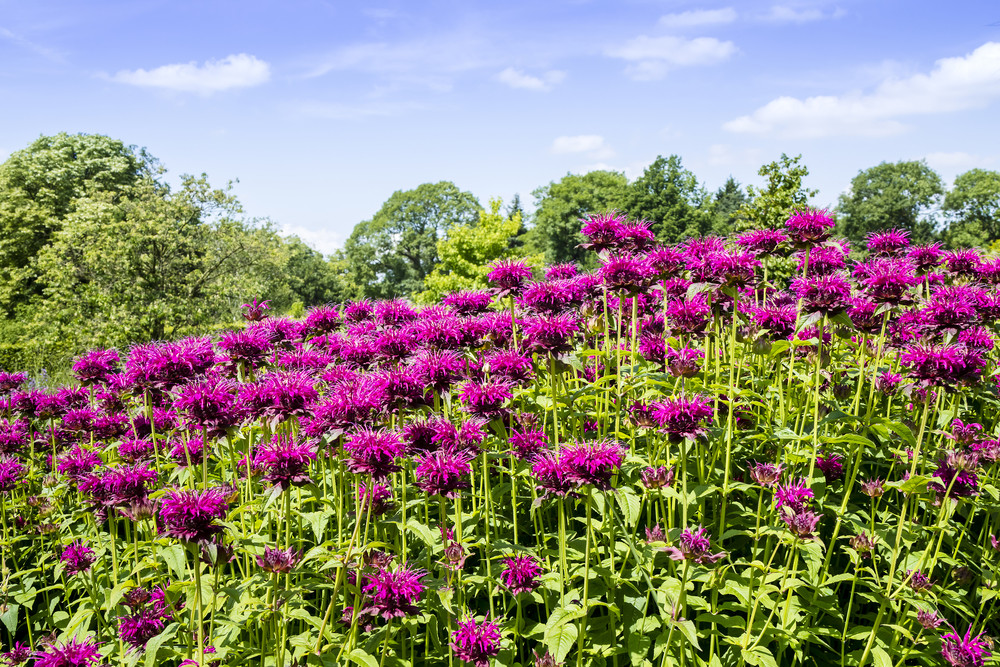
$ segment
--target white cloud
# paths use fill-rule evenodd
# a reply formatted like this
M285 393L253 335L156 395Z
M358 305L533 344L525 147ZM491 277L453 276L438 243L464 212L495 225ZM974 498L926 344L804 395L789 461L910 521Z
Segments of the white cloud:
M551 152L555 154L586 154L590 159L601 160L614 156L614 151L601 135L576 135L574 136L560 136L555 139L551 147Z
M116 82L145 87L150 87L182 92L191 92L205 94L236 88L257 86L268 81L270 77L270 67L268 63L248 54L234 54L220 60L210 60L199 66L196 62L166 65L149 70L139 69L133 71L122 70L110 78Z
M798 8L790 6L780 5L776 5L771 7L769 12L761 16L761 20L777 23L795 23L799 24L828 19L835 19L844 16L846 12L839 8L828 14L817 8Z
M281 233L286 236L291 235L295 235L318 251L326 255L331 254L343 246L346 239L343 233L320 230L310 227L299 225L282 224L281 229Z
M643 35L630 40L620 47L608 50L607 55L631 62L626 71L632 77L639 80L648 80L660 78L671 68L689 66L714 64L726 60L736 52L736 47L731 41L721 41L715 38L701 37L690 39L674 36L651 37Z
M802 99L785 96L773 100L752 113L725 123L723 127L731 132L753 134L774 134L789 137L860 136L881 136L903 132L908 128L898 119L911 115L947 113L986 106L1000 96L1000 43L989 42L964 57L945 58L937 61L932 71L903 78L887 78L870 93L855 91L838 96L818 96Z
M735 9L728 7L719 9L707 10L694 10L664 15L660 20L660 24L668 28L679 29L710 25L727 24L737 20L738 15Z
M551 70L545 73L540 77L530 75L512 67L508 67L502 71L497 75L497 79L501 82L513 88L537 91L548 91L556 84L560 83L565 77L565 73L557 70Z

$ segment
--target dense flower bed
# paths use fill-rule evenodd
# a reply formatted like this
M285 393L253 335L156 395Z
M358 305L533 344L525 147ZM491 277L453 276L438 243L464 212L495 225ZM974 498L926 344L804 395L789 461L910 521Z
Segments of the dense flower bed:
M580 276L574 266L552 266L539 281L520 261L501 261L492 268L490 291L456 293L421 311L400 300L315 308L301 321L269 317L266 301L246 304L246 326L219 336L90 352L73 365L80 385L40 391L15 372L0 373L0 490L3 536L0 621L6 663L56 667L95 665L597 665L985 665L997 632L998 544L996 325L1000 310L1000 261L935 246L910 247L904 232L873 234L863 263L849 261L847 243L828 239L832 222L822 211L803 211L780 229L659 247L646 225L611 215L589 218L583 230L602 268ZM798 275L786 285L767 277L776 256L797 257Z

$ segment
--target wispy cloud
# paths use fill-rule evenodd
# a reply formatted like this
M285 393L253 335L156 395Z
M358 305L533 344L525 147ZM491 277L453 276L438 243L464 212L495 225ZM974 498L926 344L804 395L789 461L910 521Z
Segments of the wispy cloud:
M794 23L799 24L824 20L840 18L847 13L840 8L827 12L815 7L798 7L786 5L776 5L771 7L769 11L763 14L759 18L764 21L778 23Z
M602 160L614 156L614 151L602 135L575 135L558 137L552 142L551 152L555 154L585 154L589 159Z
M749 114L725 123L723 127L730 132L792 137L855 136L883 136L906 131L906 125L899 119L918 114L939 114L986 106L1000 96L1000 43L989 42L963 57L954 57L938 60L931 71L904 78L885 79L874 91L867 93L856 91L838 95L809 97L804 99L792 97L779 97Z
M270 78L270 67L268 63L247 54L234 54L220 60L210 60L199 66L196 62L166 65L149 70L141 69L120 71L110 78L117 82L136 86L156 88L179 92L188 92L207 94L226 90L256 86L267 82Z
M551 90L553 86L565 79L565 72L554 70L547 71L540 76L534 76L509 66L497 75L498 80L511 88L545 92Z
M675 36L650 37L643 35L626 42L623 46L607 50L607 55L625 60L630 63L626 70L629 76L638 80L649 80L661 78L670 70L679 67L716 64L726 60L736 53L737 49L734 43L709 37L700 37L691 39Z
M63 55L57 51L35 42L4 27L0 27L0 38L21 48L30 51L51 61L60 62L63 60Z
M680 29L732 23L738 19L738 12L733 8L727 7L718 9L706 10L693 10L668 14L661 17L659 23L663 26L670 29Z

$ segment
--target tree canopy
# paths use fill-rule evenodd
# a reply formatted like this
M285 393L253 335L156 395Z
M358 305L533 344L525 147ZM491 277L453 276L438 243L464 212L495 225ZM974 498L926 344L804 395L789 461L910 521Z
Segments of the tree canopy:
M988 245L1000 239L1000 172L981 169L973 169L957 176L951 189L945 196L942 209L949 215L950 223L945 238L952 247Z
M422 289L424 279L439 261L438 242L446 230L452 227L476 224L481 206L472 193L462 191L449 181L423 184L412 190L394 192L373 217L357 225L345 244L345 254L352 278L366 297L385 298L411 295Z
M752 229L775 229L781 227L795 211L805 208L818 191L803 187L802 182L809 173L808 169L801 161L801 155L790 157L783 153L779 159L763 166L757 171L758 175L765 178L764 187L747 186L747 196L739 210L736 217L737 232Z
M875 166L861 171L852 179L849 191L840 196L838 207L838 232L854 243L861 243L872 232L888 229L898 229L908 231L913 243L927 243L935 238L937 225L934 215L941 204L945 190L940 176L923 161L902 161L894 163L883 162Z
M690 237L703 235L710 230L712 222L707 206L710 200L707 191L699 183L696 176L684 167L679 156L672 155L667 158L659 156L644 170L643 174L626 187L622 199L622 209L630 218L649 221L658 240L665 243L673 243Z

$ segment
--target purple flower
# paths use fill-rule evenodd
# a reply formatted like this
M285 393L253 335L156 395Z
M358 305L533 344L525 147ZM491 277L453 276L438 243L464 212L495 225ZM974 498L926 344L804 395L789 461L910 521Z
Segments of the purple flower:
M681 396L653 403L653 415L663 431L667 433L672 441L678 441L684 438L693 440L706 432L705 422L711 422L715 412L708 397L699 395L691 396Z
M690 378L696 376L700 369L700 362L704 357L704 351L698 348L683 348L675 349L672 347L666 347L666 364L670 373L676 377L681 377Z
M623 215L615 210L605 213L592 215L584 220L584 224L580 231L582 235L588 237L588 241L580 245L581 247L598 251L614 248L618 245L623 226L627 221Z
M123 641L135 649L144 650L148 641L159 634L173 618L173 610L166 600L165 592L162 588L156 587L149 589L138 587L125 592L123 604L130 610L130 615L119 617L119 635Z
M556 353L570 350L572 337L576 332L578 327L575 317L570 314L548 316L543 315L525 319L523 325L527 344L536 351L540 353Z
M387 620L412 614L418 611L415 605L426 586L420 581L426 574L423 570L410 569L404 565L394 570L380 567L366 577L364 592L370 596L375 612Z
M728 552L710 553L710 541L705 535L705 529L700 526L694 530L686 527L680 534L678 546L664 549L673 560L689 560L699 564L712 564L726 556Z
M509 385L505 382L487 382L483 383L469 382L462 387L460 395L464 404L464 410L472 414L488 420L502 416L510 410L504 406L512 397Z
M373 479L380 480L384 479L392 473L400 470L399 466L395 463L395 459L403 455L405 447L399 435L392 431L363 428L356 431L350 435L344 445L344 451L349 456L348 467L352 472L372 475Z
M650 263L643 258L630 255L619 255L608 257L598 272L605 285L612 291L623 291L633 293L640 291L650 284L655 277L655 270Z
M8 394L23 385L28 380L28 374L21 372L13 373L0 371L0 395Z
M840 479L843 475L843 462L841 457L835 454L823 454L817 457L816 463L816 467L822 471L827 483Z
M359 484L357 497L360 506L376 515L382 515L389 511L394 507L392 490L389 486L377 482L373 482L370 492L365 483Z
M489 667L490 661L500 652L500 634L498 625L488 620L478 623L472 617L467 620L457 622L458 629L451 634L451 645L454 655L461 660L479 667Z
M61 554L60 559L64 564L66 574L72 576L87 571L96 559L94 551L79 541L75 541L66 547Z
M816 277L798 278L792 281L791 288L802 302L806 311L833 314L844 310L851 295L851 285L841 272Z
M704 269L705 273L702 277L708 282L718 283L723 286L740 287L753 284L755 277L755 269L760 263L752 253L727 251L709 254L706 258Z
M290 572L301 559L302 553L294 548L282 549L270 547L265 547L263 555L256 556L256 561L259 567L264 571L269 573L282 574Z
M673 276L683 268L684 264L684 254L680 251L673 247L665 246L652 249L646 254L645 259L653 268L658 278L662 279Z
M373 305L367 298L362 300L350 302L345 305L343 309L343 316L345 320L352 322L361 322L371 319L373 314Z
M775 490L776 509L788 508L793 511L797 512L806 508L808 502L814 498L814 492L808 487L805 478L801 478L784 484L778 484Z
M876 259L866 264L858 265L854 271L854 275L859 281L861 287L872 300L878 303L889 303L896 304L909 300L907 294L909 288L921 282L914 273L913 265L909 260L893 259Z
M925 246L917 246L910 248L906 256L915 263L918 273L924 274L936 267L940 264L945 255L941 248L941 244L937 243L933 243Z
M228 512L231 489L223 487L216 487L203 490L174 489L168 490L160 505L159 518L160 534L187 542L208 542L224 530L223 526L217 524L216 520L225 518Z
M21 483L27 469L15 456L4 454L0 454L0 493L8 493L14 490L17 484Z
M871 553L875 550L877 543L873 537L862 530L860 533L852 537L849 542L852 548L863 558L871 558Z
M576 488L576 481L573 468L555 452L548 451L537 454L532 466L532 472L538 483L537 487L543 497L548 495L565 496Z
M242 315L244 319L250 322L258 322L268 317L265 311L270 309L269 300L260 301L255 296L250 303L245 303L240 306L243 311Z
M373 314L376 321L384 326L398 326L413 321L417 319L417 314L407 302L401 299L397 299L386 301L376 301L373 306Z
M627 221L620 225L617 231L617 239L615 243L616 249L627 252L641 252L652 246L655 242L655 236L650 228L651 223L644 220L637 221Z
M518 303L532 312L551 315L563 312L575 302L575 295L570 281L560 280L531 283L518 298Z
M61 456L57 460L57 471L73 479L79 479L91 472L102 463L100 456L95 452L84 448L77 444L73 449Z
M770 254L774 252L778 246L789 240L788 234L780 230L763 229L761 230L754 230L737 236L735 240L736 244L746 249L755 254Z
M885 490L884 481L880 478L875 478L861 482L861 489L864 494L872 498L877 498L882 496Z
M541 583L538 578L542 571L536 559L529 555L516 555L503 560L504 568L499 577L506 588L514 595L535 590Z
M780 478L781 473L783 466L766 463L760 463L756 462L750 467L749 474L754 481L764 487L770 487L775 485Z
M511 350L498 349L491 352L485 358L485 367L493 378L499 380L505 380L512 383L523 383L529 380L534 374L531 359Z
M936 611L917 611L917 620L923 629L928 630L935 629L941 625L945 620L939 616Z
M17 641L12 647L11 650L0 654L9 666L15 667L27 661L31 656L31 651L29 646Z
M970 349L963 345L938 345L919 344L908 346L900 356L900 364L908 369L908 375L926 386L939 385L972 384L978 382L986 362L978 352Z
M867 248L872 254L887 256L898 256L909 247L909 232L904 230L896 229L892 229L879 232L873 232L868 235L867 240Z
M183 386L177 391L174 401L175 408L193 425L213 431L224 430L238 421L238 413L236 409L235 385L227 381L202 380Z
M329 305L322 305L311 308L306 314L305 324L308 329L321 334L329 333L336 330L340 322L340 315L338 310L335 306Z
M154 447L152 441L144 439L125 439L118 444L117 453L120 458L128 462L135 462L140 461L154 454Z
M567 279L576 277L578 273L578 269L576 265L571 263L559 264L553 265L546 270L545 277L548 280L556 280Z
M977 250L970 248L944 252L944 258L948 272L957 276L975 276L981 262L981 258Z
M665 465L656 467L648 467L643 470L641 474L642 483L648 489L662 489L670 486L673 482L675 473L672 467L668 469Z
M116 372L120 359L118 352L114 350L95 349L88 352L75 361L72 367L73 375L85 386L97 384L105 384L111 375Z
M795 212L786 222L788 233L794 243L801 246L814 245L826 240L829 236L830 231L835 225L834 221L825 210L817 209L808 209Z
M97 644L92 638L79 642L75 638L63 643L53 643L47 646L45 650L37 652L34 667L89 667L98 663L100 658Z
M954 629L942 636L942 647L941 652L946 662L953 667L982 667L985 663L985 659L990 657L992 653L989 649L990 645L982 632L975 636L972 635L972 628L970 624L964 636L959 636Z
M201 437L190 437L176 441L171 448L169 452L169 457L182 467L187 467L189 462L191 466L200 466L206 456L205 445Z
M253 458L254 465L265 470L264 480L272 483L283 491L287 490L292 486L303 486L311 481L308 472L309 465L317 456L314 446L310 443L298 441L290 434L276 434L270 441L259 446Z
M415 471L416 485L430 495L441 495L445 497L455 497L461 489L469 488L470 483L467 478L471 471L468 455L463 452L452 452L445 450L439 450L417 458L417 467Z
M527 428L520 432L516 431L511 431L509 441L514 454L518 459L530 461L541 451L545 448L548 439L542 430Z
M499 296L503 297L513 293L519 292L524 282L532 276L532 270L524 261L512 259L500 259L490 265L491 270L486 279L497 288Z
M271 348L271 341L259 330L244 330L242 331L231 331L223 334L218 344L219 349L225 351L233 362L243 362L249 364L257 364Z
M804 540L808 540L814 538L813 534L822 516L807 509L794 510L786 506L780 513L780 518L786 525L791 532L797 537Z
M794 304L776 304L771 302L760 306L750 306L749 310L752 320L758 327L769 330L775 338L784 338L794 333L796 317L796 310Z
M560 459L567 468L569 476L579 485L591 485L598 489L606 490L611 488L611 478L624 461L624 447L616 441L598 441L576 444L565 447L560 454Z
M700 293L689 299L676 298L669 301L666 306L664 312L665 321L669 322L674 332L681 334L696 334L704 330L708 323L711 313L707 299L704 294Z
M482 290L477 291L469 290L452 293L446 296L442 299L442 303L447 306L460 315L477 315L486 311L492 301L492 296L489 292Z

